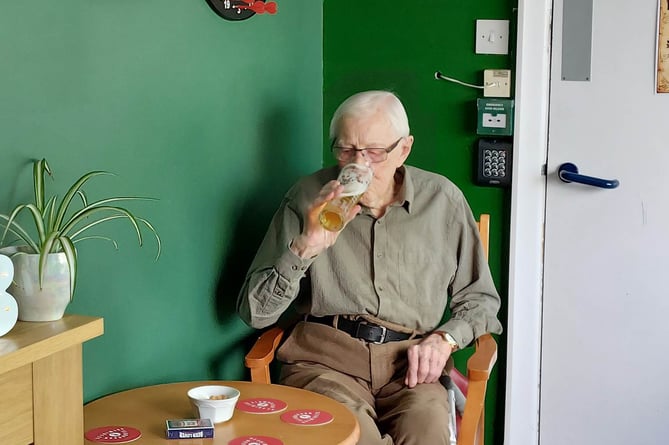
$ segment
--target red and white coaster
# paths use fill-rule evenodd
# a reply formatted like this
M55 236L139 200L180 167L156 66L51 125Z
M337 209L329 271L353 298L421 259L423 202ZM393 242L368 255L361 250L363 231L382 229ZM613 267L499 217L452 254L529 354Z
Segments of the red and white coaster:
M283 442L277 438L265 436L243 436L234 439L227 444L230 445L283 445Z
M327 412L318 410L292 410L294 411L289 411L281 415L281 420L290 424L312 426L324 425L333 421L333 415Z
M280 412L286 409L287 403L279 399L265 398L253 398L249 399L239 400L236 406L236 409L249 413L258 414L268 414Z
M105 426L103 427L99 427L88 430L85 434L85 438L90 441L106 444L121 444L131 442L141 437L141 433L138 429L126 426Z

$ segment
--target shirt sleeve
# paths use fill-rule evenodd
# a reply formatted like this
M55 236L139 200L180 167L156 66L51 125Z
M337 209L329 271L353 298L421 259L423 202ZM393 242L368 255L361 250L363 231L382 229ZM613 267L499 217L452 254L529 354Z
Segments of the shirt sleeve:
M488 333L501 334L502 328L497 316L501 304L500 297L495 287L479 235L478 228L468 204L463 198L458 214L462 220L452 226L461 228L455 232L458 262L456 271L449 286L451 318L436 330L447 331L456 341L460 347L464 347L483 334Z
M314 259L301 259L290 250L289 245L293 238L299 234L301 229L300 218L295 210L289 206L289 199L284 199L273 219L257 253L250 267L237 300L237 312L244 322L253 328L260 329L275 323L298 295L300 282Z

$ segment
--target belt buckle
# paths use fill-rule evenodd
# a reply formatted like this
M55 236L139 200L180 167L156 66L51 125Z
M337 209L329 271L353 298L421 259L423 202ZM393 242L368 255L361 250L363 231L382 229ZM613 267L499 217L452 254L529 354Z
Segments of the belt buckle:
M375 344L384 344L386 339L387 329L386 327L381 325L376 325L381 328L382 332L381 333L381 337L379 341L375 341L371 343Z
M359 332L360 326L363 325L367 326L371 328L381 328L381 335L379 340L375 341L369 341L370 343L375 344L384 344L386 340L387 332L387 328L384 326L370 323L366 321L362 321L357 324L356 329L356 336L361 339Z

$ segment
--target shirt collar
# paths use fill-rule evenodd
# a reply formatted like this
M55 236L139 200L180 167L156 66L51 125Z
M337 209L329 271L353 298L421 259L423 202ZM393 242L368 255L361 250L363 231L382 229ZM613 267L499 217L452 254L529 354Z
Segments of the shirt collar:
M408 169L403 165L398 168L398 173L403 176L402 183L399 194L397 205L401 206L409 213L411 213L411 202L413 202L414 198L415 191L413 182L410 174Z

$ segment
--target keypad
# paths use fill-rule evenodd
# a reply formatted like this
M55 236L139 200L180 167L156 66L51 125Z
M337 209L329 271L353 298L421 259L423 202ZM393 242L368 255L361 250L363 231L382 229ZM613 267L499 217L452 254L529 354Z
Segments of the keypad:
M504 150L486 149L483 152L483 168L482 172L484 177L491 178L502 178L506 175L507 167L507 154Z

